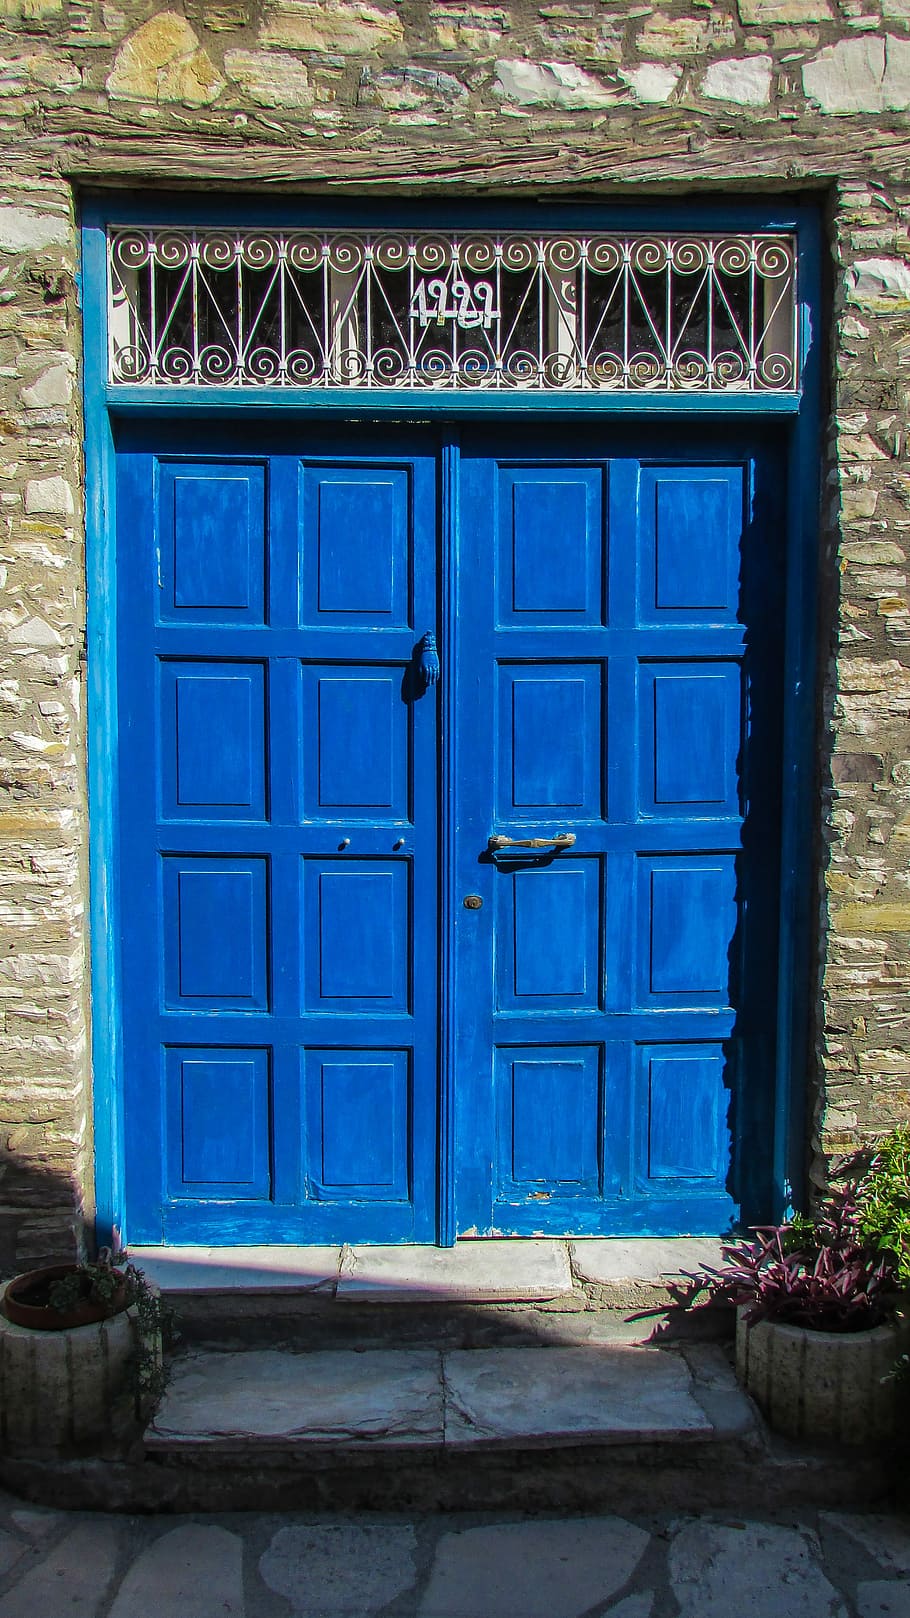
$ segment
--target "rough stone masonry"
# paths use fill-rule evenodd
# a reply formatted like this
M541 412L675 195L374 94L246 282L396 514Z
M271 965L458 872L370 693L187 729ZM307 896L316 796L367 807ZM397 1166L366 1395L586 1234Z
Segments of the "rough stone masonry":
M820 555L823 658L817 744L817 987L810 1094L813 1179L822 1181L828 1155L851 1149L910 1112L910 602L908 597L910 302L910 0L671 0L655 5L603 0L385 0L187 0L164 7L153 0L0 0L0 578L3 628L0 676L0 1015L0 1263L5 1269L78 1248L92 1212L85 753L84 564L76 222L80 187L177 185L319 192L625 196L805 192L825 200L830 270L830 391Z

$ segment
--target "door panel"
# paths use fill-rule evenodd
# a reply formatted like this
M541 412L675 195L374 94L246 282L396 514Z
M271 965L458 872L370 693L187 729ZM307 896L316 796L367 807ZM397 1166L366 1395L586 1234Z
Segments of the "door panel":
M781 480L769 445L746 443L714 453L703 441L662 445L653 430L645 459L621 432L527 430L518 437L463 436L461 453L459 679L459 885L481 896L483 907L457 912L459 1230L478 1233L718 1231L741 1213L758 1218L763 1205L773 1018L779 800ZM487 848L490 835L529 840L568 832L576 842L558 851Z
M124 430L118 445L121 899L126 924L123 948L125 1113L129 1231L133 1240L264 1241L433 1240L436 1220L436 700L412 679L415 646L424 630L436 627L436 463L434 446L375 432L366 456L336 433L263 434L194 431L192 458L184 455L185 432Z

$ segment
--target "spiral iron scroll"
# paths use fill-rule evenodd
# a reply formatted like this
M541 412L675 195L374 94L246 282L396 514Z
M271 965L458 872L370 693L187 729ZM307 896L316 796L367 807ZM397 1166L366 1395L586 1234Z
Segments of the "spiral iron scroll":
M795 340L796 242L786 235L512 233L232 229L128 228L109 233L110 380L122 385L572 391L788 391L799 385ZM414 317L415 288L454 288L458 297L437 297L429 319ZM467 315L479 285L490 317L481 326Z

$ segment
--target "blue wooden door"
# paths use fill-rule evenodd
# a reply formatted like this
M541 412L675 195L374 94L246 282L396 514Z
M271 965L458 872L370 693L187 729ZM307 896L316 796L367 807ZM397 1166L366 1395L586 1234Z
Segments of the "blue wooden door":
M461 1231L525 1234L720 1231L736 1216L766 1217L773 1063L779 808L782 479L772 445L737 443L728 427L670 443L655 427L645 434L524 429L520 434L466 436L462 442L459 569L458 888L483 904L458 910L458 1218ZM556 849L516 847L515 841L560 839ZM514 841L490 850L490 837Z
M436 1226L436 697L415 679L414 646L436 623L436 481L434 447L376 432L261 434L248 424L236 431L121 433L117 498L123 1053L128 1236L135 1241L267 1242L433 1240Z
M689 437L538 426L463 432L454 513L435 438L418 430L241 428L120 433L118 621L124 1107L128 1236L136 1242L434 1241L444 1173L438 1160L440 1010L454 1021L454 1175L457 1230L482 1234L720 1231L735 1217L766 1217L774 1051L781 697L782 463L773 443L711 428ZM441 748L439 688L424 688L416 667L420 637L438 624L440 534L456 534L452 640L440 634L449 737ZM453 874L439 869L441 802L455 864L454 1003L438 1005L439 894Z

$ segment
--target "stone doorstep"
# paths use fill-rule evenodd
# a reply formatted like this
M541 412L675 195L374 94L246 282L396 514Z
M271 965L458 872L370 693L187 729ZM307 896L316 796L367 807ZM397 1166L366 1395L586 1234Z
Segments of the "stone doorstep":
M588 1289L609 1303L634 1305L657 1294L672 1302L673 1282L718 1261L721 1243L715 1238L572 1239L542 1239L464 1240L450 1249L431 1246L132 1247L130 1256L167 1295L173 1298L249 1294L321 1295L341 1303L403 1303L434 1304L547 1302Z
M376 1456L417 1451L535 1450L558 1447L755 1440L756 1418L723 1353L712 1345L690 1346L683 1352L612 1345L587 1345L583 1347L520 1348L438 1351L432 1349L298 1352L272 1349L237 1352L195 1351L175 1360L162 1404L145 1436L146 1450L159 1456L245 1455L267 1462L269 1455L311 1457L369 1451Z

